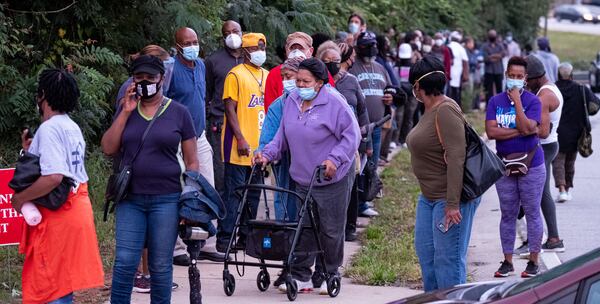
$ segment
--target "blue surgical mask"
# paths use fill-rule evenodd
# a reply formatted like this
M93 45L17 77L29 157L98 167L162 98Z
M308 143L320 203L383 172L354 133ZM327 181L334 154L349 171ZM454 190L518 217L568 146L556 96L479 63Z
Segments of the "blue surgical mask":
M264 51L257 51L250 53L250 62L259 67L263 65L266 60L266 52Z
M360 28L360 25L357 23L351 22L348 27L351 34L355 34L359 32Z
M288 80L283 80L283 83L284 91L287 95L288 94L293 90L296 89L296 80L292 79Z
M310 87L306 88L298 88L298 92L301 99L304 100L311 100L315 98L317 94L317 93L313 87Z
M522 79L515 79L507 78L506 81L506 85L508 90L510 90L514 88L516 88L519 90L523 89L525 84L524 80Z
M169 56L168 59L163 61L163 63L165 66L168 65L172 64L176 61L175 60L173 57Z
M183 53L182 54L185 59L189 61L193 61L197 59L198 58L199 50L199 46L197 45L193 45L191 46L183 47L182 49Z

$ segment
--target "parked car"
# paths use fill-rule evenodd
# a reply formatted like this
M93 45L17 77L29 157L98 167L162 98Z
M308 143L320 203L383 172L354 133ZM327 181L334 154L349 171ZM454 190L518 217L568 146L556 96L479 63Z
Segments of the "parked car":
M445 304L454 303L458 304L483 303L506 304L511 303L527 304L540 303L580 303L593 304L600 303L600 247L535 277L528 279L519 279L504 281L495 281L463 284L447 289L426 293L390 303L391 304L409 304L432 303Z
M561 5L555 8L554 12L554 16L557 21L565 20L569 20L572 22L581 22L579 23L588 22L596 23L600 22L600 7L592 5L571 5L567 4L565 5Z
M593 60L591 63L589 71L589 80L590 86L593 92L600 92L600 53L599 51L596 58L594 62Z

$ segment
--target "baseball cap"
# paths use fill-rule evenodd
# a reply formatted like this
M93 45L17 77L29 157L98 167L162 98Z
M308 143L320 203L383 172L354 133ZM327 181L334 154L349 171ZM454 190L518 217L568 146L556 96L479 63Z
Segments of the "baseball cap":
M162 60L155 56L147 55L141 55L136 58L132 63L131 68L132 74L145 73L153 75L160 74L164 74L165 70Z
M546 73L543 63L535 56L534 55L530 55L526 57L527 65L527 78L529 79L533 79L541 77L545 75Z
M542 38L538 38L537 41L538 49L545 51L550 51L550 44L549 40L545 37L540 37Z
M412 48L410 44L406 43L402 43L399 48L399 51L398 55L400 59L410 59L412 56Z
M454 31L450 33L450 37L458 40L462 40L462 36L459 31Z
M303 48L307 50L311 48L312 46L313 41L312 37L307 34L303 32L295 32L288 35L286 41L286 49L289 50L294 44L298 44L302 46Z
M266 44L267 43L265 35L261 33L247 33L242 36L242 47L253 47L258 46L259 41L263 40L262 41Z
M375 33L374 33L370 31L367 31L360 33L357 39L357 45L363 45L376 44L377 42Z

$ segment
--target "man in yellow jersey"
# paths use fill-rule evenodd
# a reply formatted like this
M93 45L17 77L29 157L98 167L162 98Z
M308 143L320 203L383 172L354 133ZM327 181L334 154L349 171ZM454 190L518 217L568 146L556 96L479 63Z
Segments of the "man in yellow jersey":
M252 152L258 148L260 134L265 117L264 102L264 92L268 71L261 67L266 59L266 37L260 33L247 33L242 36L242 46L244 57L244 63L236 66L229 72L225 80L223 94L223 99L225 106L225 118L224 129L222 133L222 154L224 165L225 182L223 199L227 207L227 217L219 223L216 246L218 251L225 252L232 234L240 199L234 194L236 188L246 183L250 176ZM255 218L260 195L259 191L249 191L247 199L251 206L251 214L244 214L243 219ZM241 229L236 247L245 247L246 230ZM251 183L260 182L256 180Z

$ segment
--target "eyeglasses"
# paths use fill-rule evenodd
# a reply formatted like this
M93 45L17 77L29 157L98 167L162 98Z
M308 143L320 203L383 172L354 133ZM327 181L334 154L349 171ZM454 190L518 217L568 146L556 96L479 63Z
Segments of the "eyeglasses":
M197 41L190 41L192 42L187 42L180 44L178 44L179 46L183 48L184 47L194 46L198 46L199 44L199 42Z

